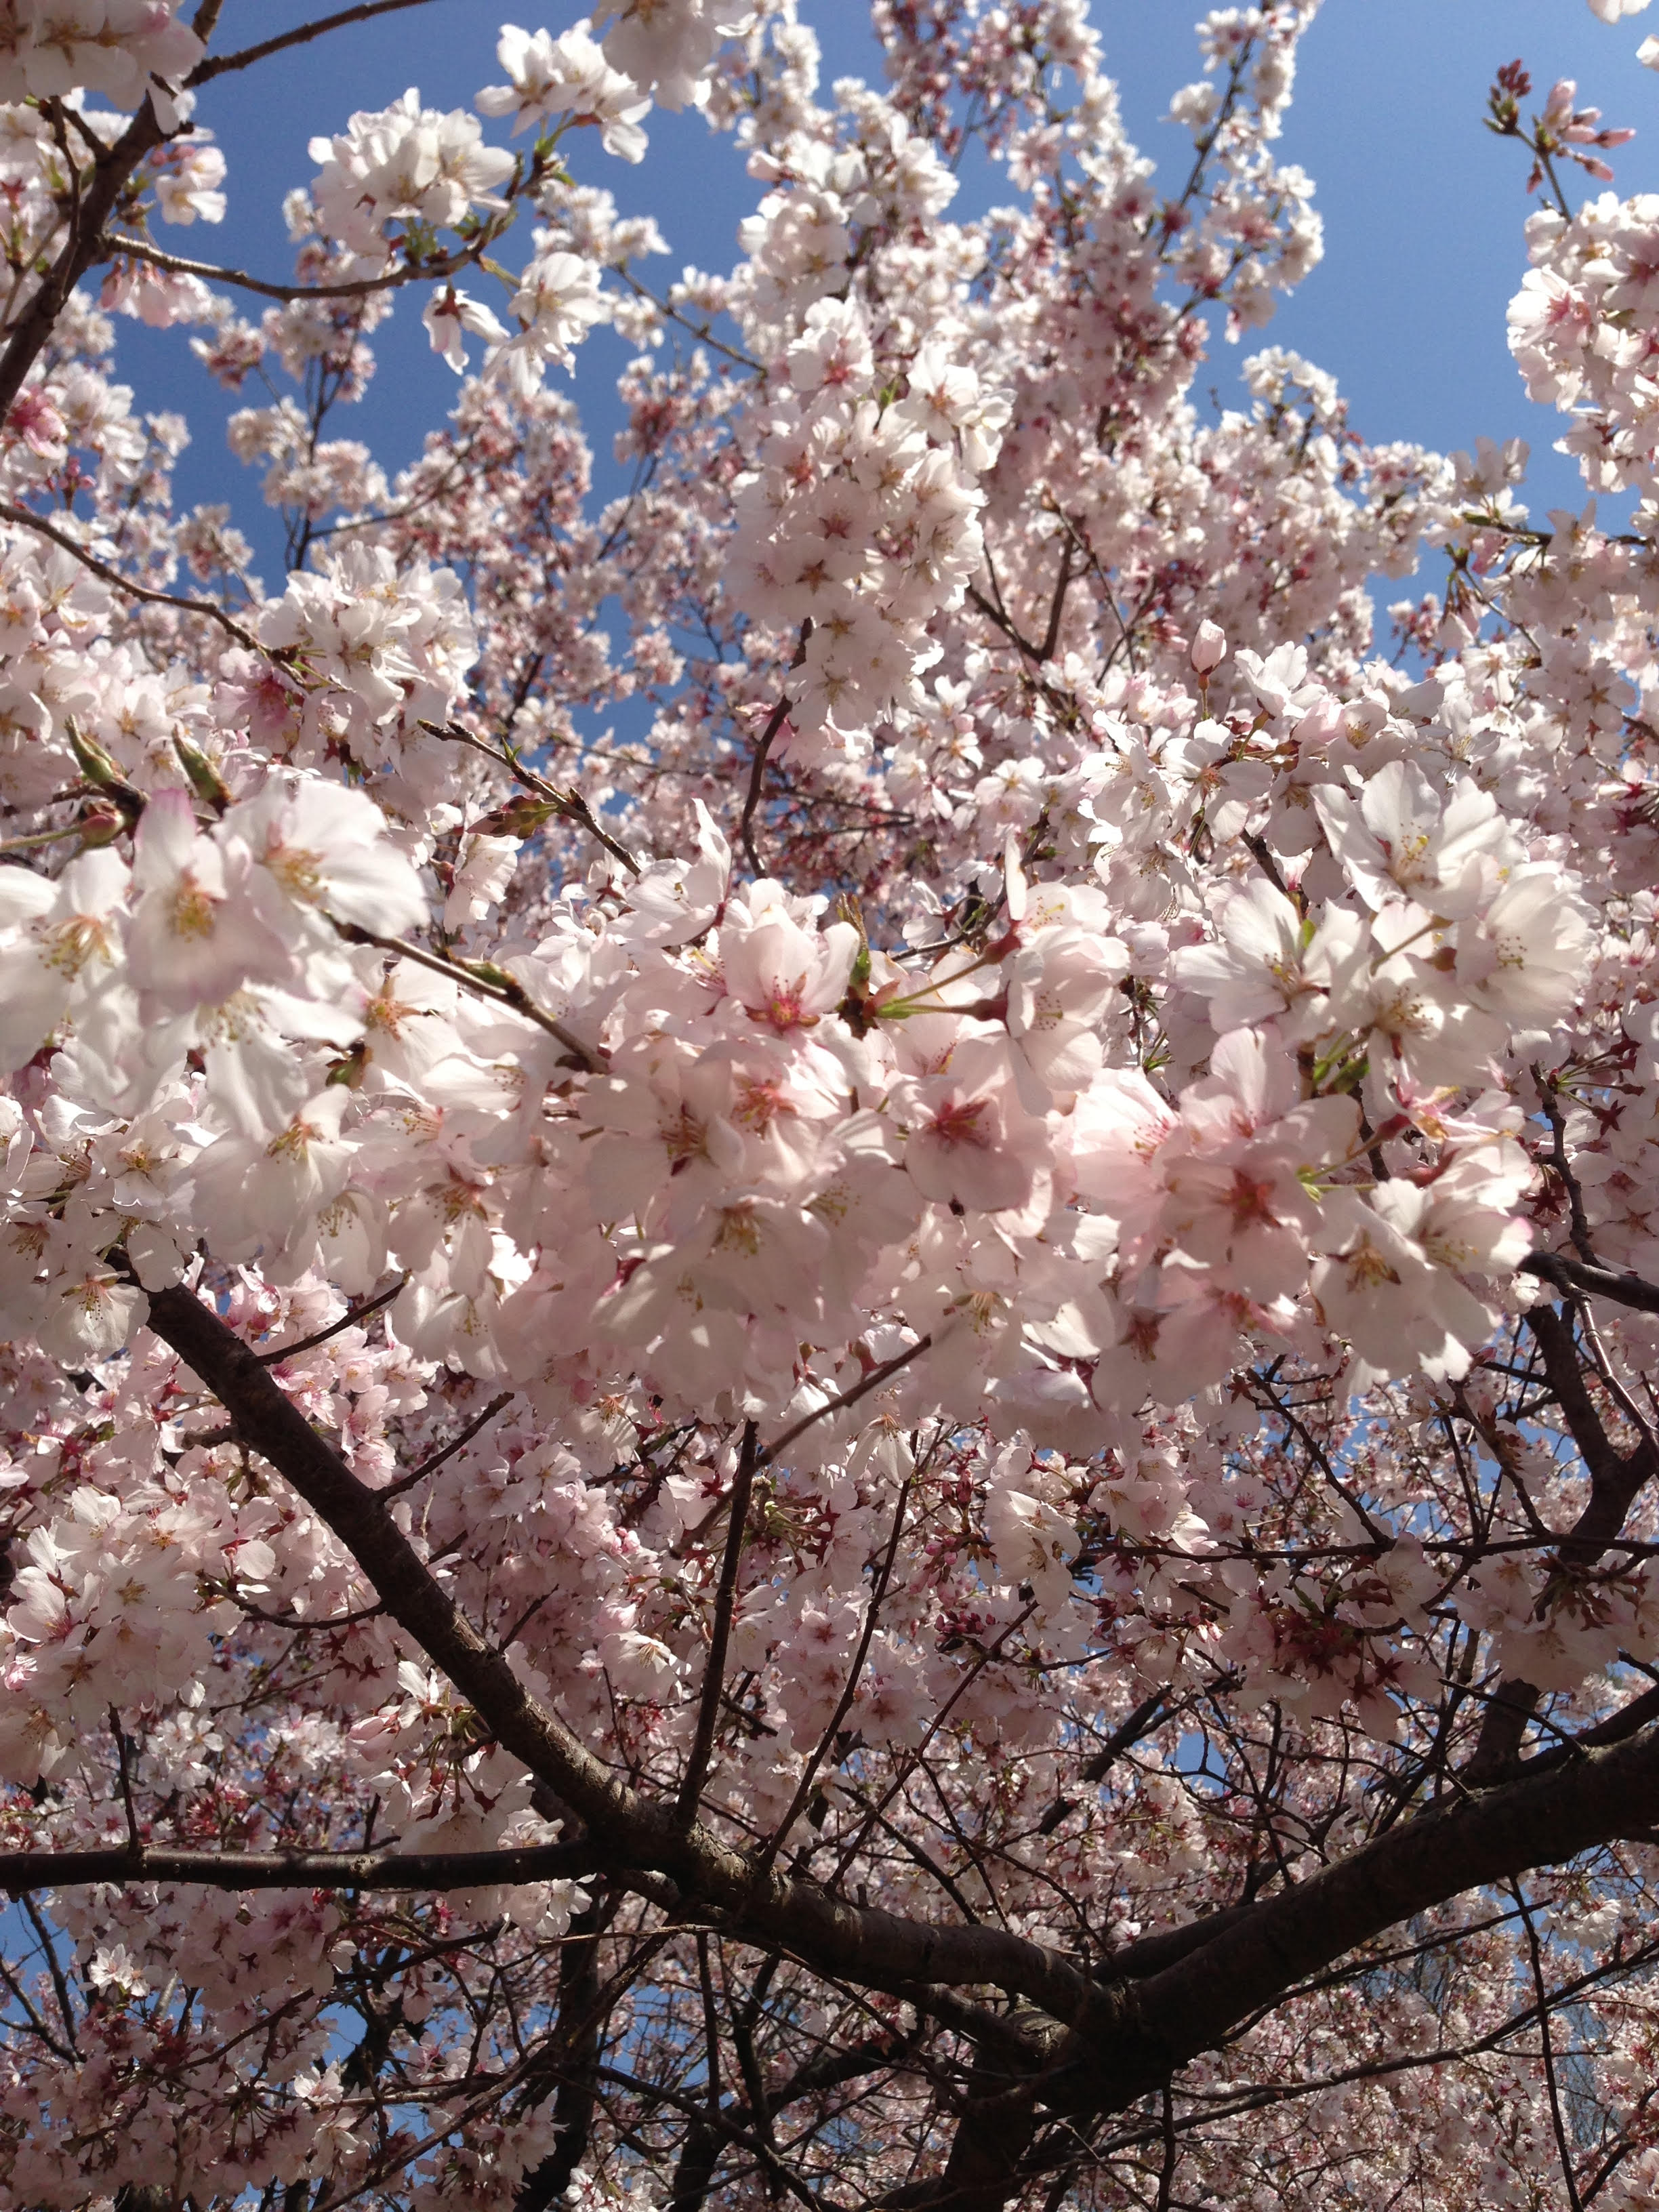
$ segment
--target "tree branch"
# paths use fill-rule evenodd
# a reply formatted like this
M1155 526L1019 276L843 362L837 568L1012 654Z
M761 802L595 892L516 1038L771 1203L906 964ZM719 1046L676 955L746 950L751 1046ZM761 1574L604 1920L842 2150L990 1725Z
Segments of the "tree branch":
M1659 1468L1647 1434L1630 1455L1621 1455L1612 1443L1589 1394L1569 1321L1547 1303L1528 1309L1525 1319L1539 1346L1547 1379L1590 1478L1590 1494L1571 1529L1560 1541L1562 1563L1583 1568L1592 1565L1618 1537L1638 1494ZM1487 1708L1474 1753L1464 1772L1464 1782L1479 1787L1490 1782L1513 1762L1540 1695L1536 1686L1517 1677L1501 1683Z
M379 1493L387 1501L406 1492L463 1449L509 1404L516 1393L510 1390L497 1395L446 1444L436 1449L411 1471Z
M1540 1278L1568 1297L1597 1296L1641 1312L1659 1313L1659 1288L1632 1273L1613 1270L1561 1254L1539 1251L1528 1255L1518 1263L1518 1271Z
M76 285L102 252L102 232L137 167L167 138L148 95L118 139L94 162L90 185L82 191L75 220L53 267L45 275L0 356L0 422L9 414L31 367L49 340L59 313Z
M404 940L381 936L355 924L334 924L349 942L373 945L451 979L461 988L510 1008L553 1037L589 1073L605 1073L604 1060L563 1024L537 1006L514 977L500 969L480 975L471 964L438 954Z
M773 1463L805 1430L822 1419L831 1417L855 1404L927 1351L934 1341L930 1333L888 1361L880 1364L845 1392L800 1418L760 1452L756 1462L757 1471Z
M410 1279L404 1272L392 1285L348 1310L321 1328L292 1344L283 1346L256 1354L263 1365L276 1365L321 1346L356 1322L368 1318L392 1302Z
M727 1533L718 1584L696 1730L677 1800L677 1811L681 1820L690 1821L695 1815L707 1774L717 1719L735 1600L735 1586L746 1528L753 1480L757 1465L757 1425L751 1419L744 1424L738 1460L730 1494Z
M422 281L444 282L472 264L472 252L448 253L432 261L390 269L377 276L314 285L287 284L258 278L247 272L173 254L140 238L107 230L102 241L111 255L137 260L168 272L191 276L206 282L229 284L282 302L358 297Z
M428 3L428 0L359 0L361 3L269 39L254 46L220 57L209 57L198 64L184 82L191 89L220 76L245 69L277 52L305 44L334 30L371 20L385 14Z
M234 1891L277 1888L361 1888L383 1891L425 1892L521 1884L588 1875L602 1869L600 1855L591 1844L560 1844L463 1852L283 1850L238 1853L144 1845L81 1850L0 1851L0 1891L16 1899L28 1893L96 1884L127 1886L152 1882L171 1882Z
M553 2115L556 2146L522 2181L514 2212L548 2212L561 2201L586 2151L597 2098L597 2071L601 2054L606 2012L600 1984L597 1937L602 1923L599 1909L592 1906L572 1919L569 1934L579 1939L561 1951L558 2015L551 2034L551 2063L557 2075Z
M0 502L0 519L33 531L56 544L103 580L126 595L148 603L163 605L212 619L240 645L254 653L268 653L255 635L215 603L179 596L136 583L92 554L66 532L27 509L9 502Z
M740 823L738 840L752 874L759 878L762 871L753 838L752 824L763 785L764 773L770 748L788 714L791 703L787 695L780 697L757 742Z
M830 1976L887 1990L920 1983L997 1986L1026 1997L1059 2021L1071 2020L1085 2008L1090 1984L1082 1970L1049 1948L994 1927L935 1926L837 1898L813 1882L756 1869L700 1823L684 1823L672 1804L637 1794L523 1686L505 1656L488 1644L444 1589L389 1513L381 1494L365 1486L280 1389L251 1349L188 1289L178 1285L149 1295L149 1323L227 1407L242 1439L270 1462L349 1551L389 1613L471 1705L500 1745L556 1794L582 1821L620 1878L642 1869L668 1875L683 1896L726 1917L733 1934L789 1953Z
M1659 1820L1659 1734L1650 1731L1625 1745L1589 1751L1564 1769L1541 1775L1527 1774L1474 1796L1443 1803L1293 1886L1217 1920L1212 1934L1182 1959L1147 1978L1102 1992L1092 2026L1075 2037L1066 2079L1050 2083L1048 2100L1062 2110L1116 2110L1160 2088L1172 2070L1218 2044L1249 2014L1390 1928L1469 1890L1507 1881L1541 1865L1561 1863L1606 1842L1643 1834Z

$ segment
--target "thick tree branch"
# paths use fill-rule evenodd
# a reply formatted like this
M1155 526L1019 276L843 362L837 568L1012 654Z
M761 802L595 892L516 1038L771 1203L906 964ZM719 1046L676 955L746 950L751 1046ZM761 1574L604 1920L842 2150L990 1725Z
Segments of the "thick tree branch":
M1083 2010L1089 1990L1085 1972L1054 1951L994 1927L936 1927L836 1898L816 1884L770 1871L763 1875L700 1824L683 1822L672 1803L646 1798L631 1789L524 1688L506 1656L490 1646L445 1592L376 1492L365 1486L284 1395L253 1352L195 1294L178 1285L149 1296L149 1324L228 1408L241 1438L271 1463L349 1550L389 1613L472 1705L501 1746L553 1790L585 1824L619 1875L642 1869L669 1875L683 1895L726 1917L735 1934L790 1953L833 1977L884 1989L921 1983L997 1986L1025 1996L1058 2020L1070 2020Z
M423 1892L522 1884L586 1875L601 1869L600 1856L591 1844L561 1844L468 1852L281 1850L242 1853L140 1845L84 1850L0 1851L0 1891L12 1896L96 1883L129 1886L153 1882L180 1883L233 1891L282 1888L356 1888L398 1892Z
M514 2212L547 2212L560 2202L586 2153L597 2100L597 2073L603 2045L606 2005L602 1991L596 1937L602 1925L600 1909L592 1906L572 1919L569 1933L575 1939L561 1952L558 2016L550 2037L550 2063L558 2080L554 2101L555 2147L521 2184Z
M1597 1296L1639 1311L1659 1314L1659 1288L1635 1274L1617 1271L1558 1253L1535 1251L1519 1261L1519 1271L1540 1278L1569 1297Z
M1102 1993L1092 2027L1073 2035L1066 2075L1049 2085L1049 2101L1071 2109L1116 2110L1160 2087L1172 2070L1219 2044L1234 2026L1295 1984L1399 1923L1468 1891L1509 1881L1539 1866L1562 1863L1601 1844L1644 1833L1659 1820L1659 1734L1651 1732L1623 1745L1589 1751L1562 1770L1527 1776L1417 1817L1316 1875L1231 1917L1185 1958L1147 1979Z
M8 415L33 363L46 345L61 310L76 284L104 252L102 233L133 175L148 155L163 143L166 137L148 96L118 139L94 162L90 181L82 190L68 236L52 268L45 275L0 355L0 422Z
M521 1686L509 1664L458 1611L373 1492L359 1482L218 1316L182 1288L151 1295L151 1324L222 1399L239 1427L347 1545L391 1613L472 1705L499 1741L570 1806L619 1877L632 1869L654 1869L738 1938L791 1954L838 1980L889 1989L921 1983L1000 1987L1024 1996L1070 2030L1063 2052L996 2106L997 2139L969 2129L947 2199L973 2212L1009 2185L1029 2136L1028 2106L1104 2112L1159 2088L1173 2069L1216 2044L1244 2016L1397 1923L1460 1894L1659 1826L1659 1735L1651 1731L1417 1818L1291 1888L1121 1955L1105 1984L1043 1947L994 1927L932 1926L836 1899L811 1882L771 1872L757 1879L752 1863L673 1807L632 1791ZM1165 1958L1187 1941L1188 1954L1153 1967L1160 1942Z

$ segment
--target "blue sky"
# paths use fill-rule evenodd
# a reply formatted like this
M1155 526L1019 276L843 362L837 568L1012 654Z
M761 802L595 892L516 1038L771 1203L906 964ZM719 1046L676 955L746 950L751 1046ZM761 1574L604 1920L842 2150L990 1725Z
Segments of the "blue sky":
M1643 18L1607 27L1578 0L1328 0L1305 42L1282 153L1313 174L1326 227L1326 260L1267 327L1237 350L1218 343L1198 386L1233 398L1239 353L1268 342L1291 347L1336 376L1362 435L1471 448L1477 433L1532 441L1534 479L1525 495L1537 511L1583 501L1576 468L1551 451L1555 418L1527 401L1504 346L1504 309L1524 270L1522 155L1480 127L1486 88L1499 64L1523 56L1541 95L1555 76L1571 76L1611 122L1635 125L1639 137L1614 157L1620 191L1659 188L1659 77L1634 64ZM433 0L208 87L198 118L217 132L230 155L230 214L224 225L167 234L180 250L282 278L291 264L279 207L283 192L313 174L307 142L416 83L430 105L465 105L479 85L500 79L493 47L503 16L561 29L577 12L572 0L537 10L517 0ZM729 141L713 137L696 116L653 115L651 153L639 169L605 158L588 133L578 143L579 174L612 189L624 210L655 213L672 249L658 272L732 265L737 224L757 196ZM225 404L189 355L184 333L155 334L123 325L120 356L143 407L176 406L191 420L198 442L179 471L182 500L229 498L256 540L268 583L276 580L276 532L263 525L255 477L234 463L221 442ZM1160 122L1174 88L1197 75L1194 0L1094 0L1093 12L1134 138L1171 174L1189 151L1188 134ZM381 367L366 402L336 416L335 434L363 437L390 471L411 458L452 400L452 374L428 353L412 295L376 338ZM860 0L802 0L825 46L825 76L877 76L879 65ZM328 10L295 0L227 0L219 45L241 45ZM598 427L615 417L605 395L624 350L601 332L584 354L578 386ZM613 489L599 436L601 491Z

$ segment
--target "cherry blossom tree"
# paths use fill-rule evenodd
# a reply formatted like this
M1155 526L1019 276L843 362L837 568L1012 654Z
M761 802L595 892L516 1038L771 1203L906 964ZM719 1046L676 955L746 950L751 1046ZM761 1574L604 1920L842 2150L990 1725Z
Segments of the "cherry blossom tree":
M1310 180L1277 150L1310 0L1218 9L1200 24L1188 173L1166 186L1127 141L1083 0L875 0L887 81L827 86L797 0L625 0L500 37L500 76L462 105L321 116L284 275L187 255L235 185L210 130L217 80L421 0L370 0L237 49L210 0L0 0L0 1145L1 2204L21 2212L679 2211L798 2202L837 2212L1649 2206L1659 2191L1659 197L1618 198L1599 112L1504 66L1486 117L1534 195L1509 336L1591 502L1535 519L1518 442L1447 456L1361 438L1327 374L1255 336L1321 253ZM686 106L733 143L756 185L732 270L663 276L657 225L619 215L606 165L648 161L653 109ZM458 379L453 410L397 474L343 431L388 316L416 314ZM122 316L177 332L179 380L237 392L223 503L174 502L182 417L141 411L118 366ZM569 372L601 324L626 342L620 491L599 496ZM277 582L232 519L248 467L287 539ZM1237 408L1194 393L1211 341L1247 342ZM952 211L969 143L995 179L993 212ZM1374 579L1417 580L1376 629Z

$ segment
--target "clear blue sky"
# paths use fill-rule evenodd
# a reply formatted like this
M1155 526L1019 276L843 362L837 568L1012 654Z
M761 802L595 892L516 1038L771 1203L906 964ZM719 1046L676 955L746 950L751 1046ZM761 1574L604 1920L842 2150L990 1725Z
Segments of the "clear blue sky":
M1523 56L1541 95L1555 76L1571 76L1611 123L1635 125L1639 137L1613 157L1620 192L1659 188L1659 76L1634 64L1634 49L1659 13L1607 27L1579 0L1328 0L1306 40L1282 150L1313 174L1326 227L1326 260L1253 344L1279 343L1335 374L1361 434L1470 448L1477 434L1528 436L1534 447L1534 510L1583 501L1576 469L1550 451L1555 418L1526 401L1504 345L1504 308L1524 270L1522 156L1480 126L1486 88L1498 64ZM572 0L526 9L523 0L434 0L207 88L198 119L216 131L230 155L230 214L223 226L169 233L179 249L281 278L291 265L279 208L283 192L313 174L307 142L416 83L430 105L466 105L478 85L500 79L493 44L503 16L559 30L578 13ZM672 248L658 271L731 266L737 225L757 196L729 141L712 136L696 116L652 115L652 151L639 169L605 158L588 133L578 143L579 174L612 190L625 210L655 213ZM225 404L188 353L185 336L122 325L122 355L142 407L176 406L191 420L198 442L179 471L183 499L230 498L258 544L269 584L281 573L272 532L261 527L256 477L233 462L221 442ZM1172 175L1191 142L1161 119L1172 90L1197 75L1194 0L1093 0L1131 134ZM336 434L363 437L390 471L410 458L452 400L452 374L428 353L412 297L376 339L381 365L367 402L335 417ZM803 0L825 47L825 79L879 70L861 0ZM328 10L325 0L227 0L219 43L243 44ZM624 352L603 332L589 343L579 385L597 431L615 417L604 396ZM1219 343L1199 384L1233 397L1237 353Z

